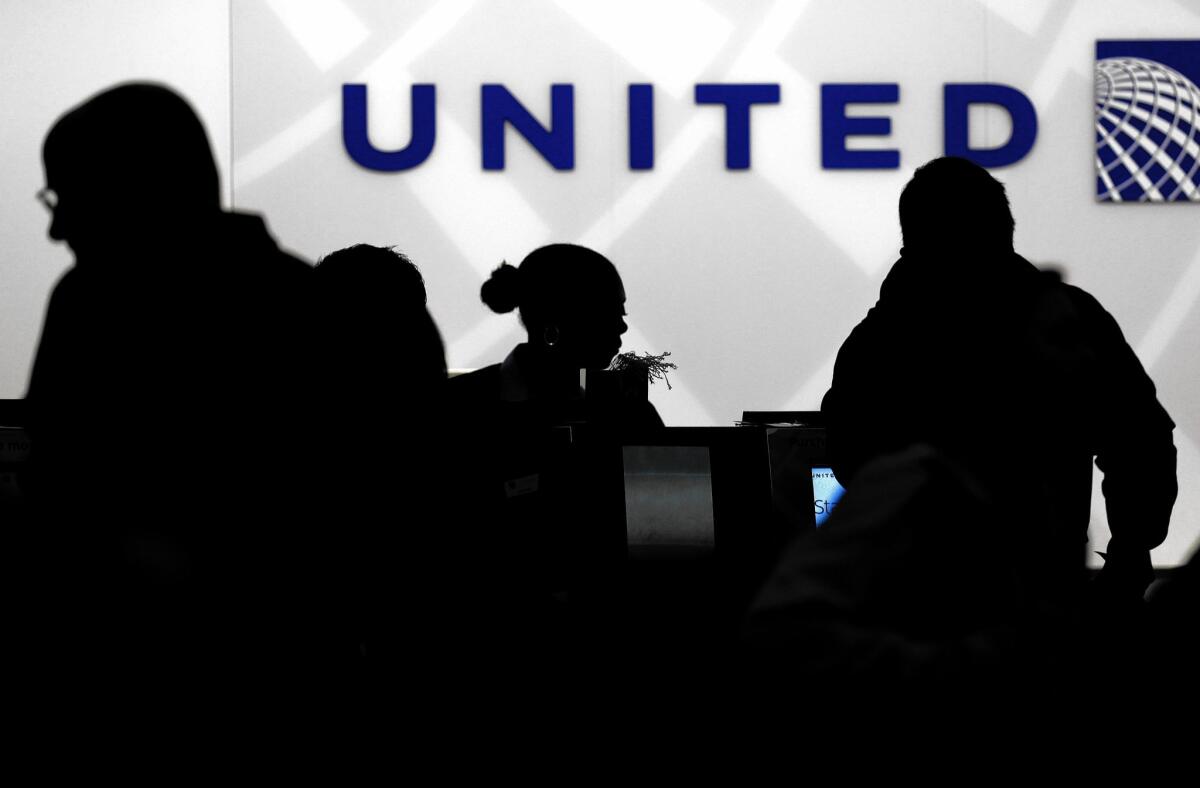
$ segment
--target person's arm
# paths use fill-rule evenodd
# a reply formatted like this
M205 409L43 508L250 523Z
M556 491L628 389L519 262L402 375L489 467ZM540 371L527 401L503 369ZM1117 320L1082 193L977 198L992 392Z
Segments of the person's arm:
M849 334L837 353L831 385L821 402L821 412L826 425L827 457L834 474L843 486L848 485L861 467L887 448L898 448L891 445L886 419L882 419L878 373L881 367L880 352L872 336L869 316Z
M1178 488L1176 472L1176 451L1172 434L1175 425L1157 398L1155 386L1114 320L1093 298L1084 293L1080 303L1086 314L1094 342L1098 369L1093 382L1095 395L1102 404L1096 429L1095 463L1103 474L1102 488L1112 537L1107 547L1105 567L1101 574L1101 584L1120 595L1141 596L1153 578L1149 552L1165 540Z

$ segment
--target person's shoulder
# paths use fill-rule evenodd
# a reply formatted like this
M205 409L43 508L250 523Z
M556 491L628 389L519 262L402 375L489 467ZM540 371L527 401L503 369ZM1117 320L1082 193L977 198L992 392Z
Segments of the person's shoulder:
M500 395L501 373L501 364L494 364L485 367L451 377L447 382L447 393L452 401L463 402L474 400L498 400Z
M1043 304L1048 302L1056 308L1060 315L1076 320L1085 328L1110 330L1115 329L1119 332L1115 319L1094 295L1080 287L1060 281L1048 281L1043 291Z
M1059 282L1055 289L1077 309L1086 314L1109 316L1108 312L1094 295L1075 285Z
M275 265L286 275L296 279L306 280L313 275L314 266L305 260L283 249L277 249L275 256Z
M479 385L485 381L498 380L500 374L501 364L497 363L480 368L460 373L451 379L459 386L470 386Z
M247 254L259 258L271 268L272 274L297 278L306 278L312 274L313 266L298 256L281 248L261 215L235 212L226 212L220 215L219 228L226 242L243 254Z
M282 280L286 280L297 286L311 288L315 279L314 272L315 268L312 264L296 255L276 245L263 255L270 270L271 275Z

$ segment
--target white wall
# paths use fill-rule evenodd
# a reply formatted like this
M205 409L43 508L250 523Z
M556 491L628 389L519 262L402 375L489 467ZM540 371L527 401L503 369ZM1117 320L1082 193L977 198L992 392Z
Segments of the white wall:
M1200 332L1200 208L1193 205L1101 205L1094 202L1092 70L1096 38L1200 38L1200 5L1169 0L924 0L915 3L886 0L607 0L410 0L234 0L184 1L3 2L0 43L6 55L0 222L6 242L0 270L0 397L21 396L47 293L69 256L44 240L46 216L31 196L40 185L39 140L58 112L119 78L150 77L173 83L192 99L208 123L235 206L265 212L282 243L311 259L355 241L400 245L422 267L453 366L476 366L498 360L521 335L515 317L490 315L478 301L478 286L491 268L552 240L583 242L611 256L626 279L632 328L626 347L671 352L680 365L673 392L655 385L652 397L669 424L728 424L744 409L816 408L840 341L874 301L880 281L899 246L895 201L912 168L941 153L941 88L948 81L998 81L1029 94L1039 113L1039 140L1026 160L995 172L1008 186L1017 221L1017 247L1035 261L1057 264L1112 311L1159 385L1162 400L1179 424L1181 494L1170 539L1154 558L1172 564L1189 554L1200 530L1200 366L1194 357ZM544 118L552 81L576 85L576 166L572 173L555 172L510 131L507 171L483 172L479 154L479 85L501 81ZM901 102L882 111L893 120L893 136L881 144L902 150L900 171L831 172L820 167L819 85L855 81L900 83ZM438 143L422 167L399 175L367 172L348 159L340 139L340 85L349 80L371 85L371 137L380 148L407 142L409 84L432 81L439 90ZM746 173L724 170L722 111L693 104L692 85L702 82L763 81L781 84L782 104L753 110L753 168ZM650 173L630 172L626 164L625 86L632 81L656 84L657 167ZM973 119L973 140L994 145L1006 132L1003 115L984 113Z

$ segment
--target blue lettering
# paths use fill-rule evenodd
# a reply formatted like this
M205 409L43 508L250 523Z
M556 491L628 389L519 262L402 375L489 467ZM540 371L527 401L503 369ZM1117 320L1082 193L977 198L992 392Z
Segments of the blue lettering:
M894 83L834 83L821 85L822 147L822 166L826 169L897 169L900 164L900 152L893 149L869 150L848 150L845 144L846 137L856 135L887 136L891 134L891 120L887 117L846 117L847 104L893 104L899 102L899 85Z
M1004 167L1015 163L1030 154L1038 133L1037 113L1029 97L1011 86L993 83L948 83L944 85L944 154L965 157L984 167ZM482 165L485 170L505 170L507 126L511 125L555 170L573 170L575 165L574 90L571 84L553 84L550 90L550 123L544 126L501 84L483 84L481 95L481 139ZM897 169L900 165L899 149L848 150L848 136L891 136L892 124L889 116L848 117L848 104L896 104L901 92L897 83L832 83L821 85L821 158L824 169ZM366 168L387 173L415 168L429 158L436 141L436 86L429 83L411 85L411 137L403 149L385 151L374 147L369 138L367 85L348 83L342 85L342 133L344 146L353 161ZM756 104L779 104L780 84L695 84L695 103L725 106L725 165L729 170L745 170L751 166L751 107ZM654 85L646 83L628 84L628 160L631 171L653 170L655 163L655 118ZM1008 140L996 148L971 148L969 140L969 112L971 104L991 104L1003 108L1011 118L1013 128Z
M1031 150L1036 140L1038 124L1036 111L1028 97L1011 86L992 83L949 83L944 86L944 150L946 155L966 158L983 167L1001 167L1013 164L1025 157ZM976 149L969 146L969 108L970 104L993 104L1007 110L1012 122L1012 132L1008 141L999 147Z
M649 84L630 84L628 88L629 118L629 168L635 170L651 170L654 165L654 103L653 86Z
M726 136L726 168L733 170L749 169L750 165L750 107L754 104L776 104L780 102L780 86L776 84L696 84L695 89L695 103L700 104L725 104Z
M342 108L343 142L348 153L355 162L368 169L387 172L408 170L426 161L434 146L436 138L436 87L431 84L415 84L411 86L412 121L410 142L405 148L395 151L380 151L370 143L368 132L367 85L347 83L342 86Z
M532 116L502 84L484 84L482 88L482 157L484 170L503 170L505 166L505 124L510 124L557 170L572 170L574 166L574 132L573 85L555 84L551 86L551 123L548 129Z

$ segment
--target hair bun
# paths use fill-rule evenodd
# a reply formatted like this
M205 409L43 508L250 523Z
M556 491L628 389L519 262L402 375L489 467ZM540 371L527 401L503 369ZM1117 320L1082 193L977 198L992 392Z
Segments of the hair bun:
M519 306L520 298L520 277L518 269L502 261L502 264L492 272L489 278L481 287L481 301L494 312L501 314L511 312Z

